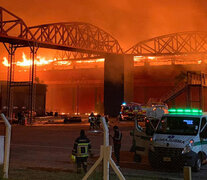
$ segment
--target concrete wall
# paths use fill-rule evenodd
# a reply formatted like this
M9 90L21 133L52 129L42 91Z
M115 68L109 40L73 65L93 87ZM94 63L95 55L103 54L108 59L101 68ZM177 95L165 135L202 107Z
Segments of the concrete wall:
M131 55L125 55L124 58L124 102L128 103L129 102L133 102L134 100L134 57Z
M124 57L121 55L109 55L105 57L104 72L104 113L114 117L118 115L120 111L120 107L121 105L124 101Z
M113 55L109 55L105 57L104 72L104 113L114 117L118 116L120 111L120 107L123 102L132 102L134 99L134 65L133 56Z

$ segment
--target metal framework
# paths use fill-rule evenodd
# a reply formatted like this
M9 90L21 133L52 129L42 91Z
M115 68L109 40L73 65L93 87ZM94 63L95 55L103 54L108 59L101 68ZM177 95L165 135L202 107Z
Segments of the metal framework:
M186 76L186 78L175 86L175 88L170 90L169 92L162 97L161 96L161 101L166 103L174 99L185 91L186 91L187 106L190 108L192 108L193 103L198 103L200 109L203 109L203 99L202 101L203 93L203 87L206 87L207 85L207 74L201 72L187 71ZM192 98L192 87L198 87L199 89L199 91L198 96L196 100Z
M170 34L153 38L148 40L142 41L138 43L125 52L127 53L125 54L131 54L137 56L157 56L172 55L193 54L198 54L207 53L207 32L201 32L193 31L191 32L183 32Z
M109 53L122 54L122 50L117 40L112 37L112 36L101 29L93 25L87 23L77 22L67 22L65 23L60 23L48 24L31 27L29 27L30 33L31 31L34 37L34 38L37 42L41 42L40 47L44 47L46 46L50 48L80 52L91 53L98 53L102 54Z
M85 59L99 58L103 57L107 54L124 54L117 40L108 33L97 27L88 23L78 22L57 23L40 25L39 26L27 27L23 20L7 10L1 7L0 8L0 42L3 42L8 52L10 65L8 69L8 112L7 112L10 118L12 115L12 87L25 85L29 87L29 92L30 100L29 104L31 113L30 117L32 122L32 112L34 109L34 90L35 66L34 62L35 56L39 47L52 49L63 50L62 59L74 60ZM195 32L182 32L156 37L148 40L142 41L138 43L125 52L125 54L130 54L136 56L169 56L191 54L207 54L207 32ZM15 50L20 47L30 47L32 61L30 69L30 77L28 82L14 82L14 72Z
M1 7L0 8L0 42L6 42L12 44L17 44L23 46L37 45L40 47L46 48L63 50L79 52L86 53L104 54L111 53L118 54L122 54L123 52L117 40L108 33L97 27L88 23L76 22L59 23L40 25L39 26L27 27L23 20L12 13Z
M7 10L0 6L0 42L3 42L8 52L9 56L9 61L10 65L8 68L8 77L7 82L8 86L7 93L7 116L12 120L13 108L13 92L12 94L13 87L20 86L28 86L29 88L29 122L32 123L32 113L34 109L35 87L34 81L35 75L35 66L34 61L37 51L39 47L61 50L66 51L62 57L63 58L79 60L78 59L98 58L102 57L107 54L122 54L123 52L117 40L110 35L101 29L93 25L87 23L77 22L58 23L41 25L32 27L27 27L23 20ZM30 77L28 82L14 82L15 50L20 47L30 47L32 61L30 69Z
M96 54L84 53L77 52L67 51L57 51L56 55L55 56L56 59L61 60L82 60L97 59L104 58L104 56L100 54Z
M8 65L7 81L7 116L11 119L12 119L13 109L13 89L12 87L14 79L14 62L16 47L12 44L7 45L7 44L4 43L4 45L6 49L8 52L8 57L10 65L9 67Z

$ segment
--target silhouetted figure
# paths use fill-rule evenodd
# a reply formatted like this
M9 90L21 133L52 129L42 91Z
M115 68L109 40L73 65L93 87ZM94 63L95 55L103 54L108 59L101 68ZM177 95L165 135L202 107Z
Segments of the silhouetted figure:
M18 112L17 116L18 120L18 124L23 125L25 124L25 116L23 111L19 112Z
M73 155L76 156L77 169L77 173L81 173L81 167L83 167L85 174L87 171L87 161L89 154L90 152L91 154L91 147L90 140L86 137L85 132L86 131L82 130L80 131L80 135L75 141L74 146L72 152Z
M114 132L114 134L112 138L113 140L114 148L114 152L116 160L117 165L119 166L120 160L120 152L121 146L122 134L119 129L118 126L114 126L113 128Z
M95 119L95 124L98 129L100 128L101 120L101 116L102 115L98 114L96 120Z
M95 128L95 119L96 119L93 112L92 112L89 117L90 129L90 130Z

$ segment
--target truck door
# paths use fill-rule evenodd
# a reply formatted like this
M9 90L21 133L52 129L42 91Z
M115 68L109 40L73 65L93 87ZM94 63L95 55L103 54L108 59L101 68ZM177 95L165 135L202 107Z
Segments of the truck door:
M150 142L150 140L151 136L147 135L144 129L140 126L139 125L138 123L140 122L136 121L135 125L136 127L134 132L135 148L135 154L143 155L147 155Z

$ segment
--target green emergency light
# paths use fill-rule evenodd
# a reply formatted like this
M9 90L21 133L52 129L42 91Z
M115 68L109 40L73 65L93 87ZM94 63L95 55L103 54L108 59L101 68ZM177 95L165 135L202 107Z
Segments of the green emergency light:
M195 115L202 114L202 110L198 109L170 109L167 111L171 114L182 114Z

